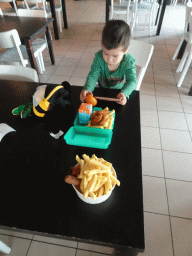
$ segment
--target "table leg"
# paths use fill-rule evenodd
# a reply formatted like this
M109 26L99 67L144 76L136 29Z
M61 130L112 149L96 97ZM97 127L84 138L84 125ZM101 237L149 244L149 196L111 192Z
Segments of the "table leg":
M55 9L55 5L54 0L52 0L50 1L50 5L52 16L53 20L54 18L53 25L55 37L56 40L59 40L59 35L57 22Z
M33 50L32 45L32 41L30 40L26 40L28 39L24 40L24 44L26 47L29 59L30 64L32 68L34 68L37 72L38 74L39 72L39 70L35 59Z
M166 8L167 0L163 0L162 11L161 9L160 17L157 29L156 34L157 35L161 34L160 33L161 28L162 24L165 11Z
M65 0L60 1L62 2L62 6L63 16L64 28L67 29L68 29L67 17L66 10Z
M45 33L47 41L48 47L49 52L52 64L53 66L55 63L55 59L53 49L51 37L50 32L49 26L46 27L46 32Z
M109 12L110 0L106 0L106 22L109 21Z

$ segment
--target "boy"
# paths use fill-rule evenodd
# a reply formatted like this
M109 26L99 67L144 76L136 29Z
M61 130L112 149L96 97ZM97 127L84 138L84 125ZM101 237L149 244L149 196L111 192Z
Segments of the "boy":
M128 50L131 38L131 32L129 27L127 23L121 20L109 20L106 24L103 30L102 35L102 40L101 42L102 50L96 53L92 66L83 89L80 95L80 99L83 103L87 94L91 94L96 86L97 81L101 87L115 89L121 89L121 92L117 96L118 100L119 98L118 104L125 105L129 96L135 88L137 82L136 73L135 60L128 52Z

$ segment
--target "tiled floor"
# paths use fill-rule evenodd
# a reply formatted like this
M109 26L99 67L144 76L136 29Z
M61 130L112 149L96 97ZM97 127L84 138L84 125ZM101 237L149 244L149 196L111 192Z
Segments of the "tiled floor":
M192 256L192 250L192 97L187 95L192 84L191 76L192 72L190 70L181 88L175 87L180 75L175 73L179 60L172 61L172 57L180 39L184 24L184 6L179 3L176 7L167 6L165 18L160 36L148 36L146 31L138 30L134 32L134 38L148 42L155 46L153 55L141 87L141 122L142 144L143 184L145 229L146 251L137 255L150 256L160 256L164 255L175 256ZM100 40L105 18L105 1L79 1L67 0L67 10L69 29L64 30L59 41L53 41L56 58L56 65L52 66L47 52L43 53L47 70L40 78L41 82L59 83L67 79L71 84L83 86L95 53L100 49ZM67 241L62 239L48 238L35 235L30 235L0 230L0 239L12 247L11 256L46 256L50 255L88 256L111 255L114 251L110 248Z

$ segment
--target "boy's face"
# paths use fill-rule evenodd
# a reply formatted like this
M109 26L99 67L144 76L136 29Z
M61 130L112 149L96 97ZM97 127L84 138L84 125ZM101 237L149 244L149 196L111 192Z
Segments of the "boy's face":
M124 51L122 46L118 47L119 48L109 50L105 48L106 47L102 45L103 55L104 61L110 66L114 65L118 65L121 61L123 57L128 51L128 47L126 51Z

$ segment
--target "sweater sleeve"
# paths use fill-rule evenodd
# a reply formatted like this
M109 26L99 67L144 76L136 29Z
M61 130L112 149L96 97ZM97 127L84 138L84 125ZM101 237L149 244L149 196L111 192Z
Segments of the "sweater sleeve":
M135 59L132 59L129 63L128 68L127 66L125 74L126 80L126 81L124 85L121 90L121 92L125 94L125 95L129 100L129 97L134 90L135 90L137 83L137 77L136 72Z
M93 92L93 91L95 88L101 74L101 63L100 63L98 54L96 54L92 65L91 68L91 69L88 75L83 89L89 90L89 91Z

